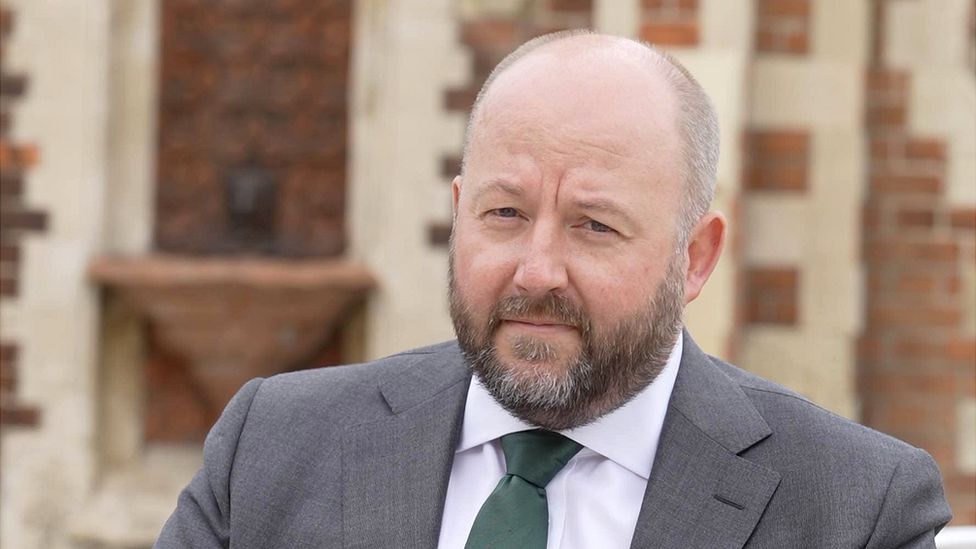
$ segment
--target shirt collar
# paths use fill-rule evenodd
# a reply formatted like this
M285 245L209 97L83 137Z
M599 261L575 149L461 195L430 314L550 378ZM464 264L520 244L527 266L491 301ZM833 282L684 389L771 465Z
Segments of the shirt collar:
M680 331L665 366L654 381L623 406L587 425L559 432L589 449L611 460L645 479L649 478L653 460L661 433L669 399L675 382L682 354L683 335ZM488 392L477 377L473 376L467 397L462 429L457 452L461 452L492 441L506 434L536 428L531 425L509 414Z

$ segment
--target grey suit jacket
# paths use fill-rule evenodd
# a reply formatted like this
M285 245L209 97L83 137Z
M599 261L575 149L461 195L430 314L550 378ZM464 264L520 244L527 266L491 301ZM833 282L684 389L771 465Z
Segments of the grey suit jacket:
M407 352L369 364L298 372L250 382L236 395L206 439L203 468L179 497L177 508L163 530L156 547L260 547L293 548L350 547L435 548L470 376L454 342ZM933 535L951 518L936 465L925 452L825 411L794 393L704 354L686 334L683 356L633 540L633 547L682 548L853 548L934 547Z

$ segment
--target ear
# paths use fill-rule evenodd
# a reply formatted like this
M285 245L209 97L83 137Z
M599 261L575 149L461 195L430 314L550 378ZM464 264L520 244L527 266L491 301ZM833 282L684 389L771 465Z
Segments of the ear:
M722 251L726 234L727 222L723 214L719 212L708 212L694 227L690 236L687 249L688 265L685 280L685 292L684 301L686 305L697 298L714 269L718 261Z
M460 176L455 176L452 181L452 216L456 219L458 211L458 206L462 180Z

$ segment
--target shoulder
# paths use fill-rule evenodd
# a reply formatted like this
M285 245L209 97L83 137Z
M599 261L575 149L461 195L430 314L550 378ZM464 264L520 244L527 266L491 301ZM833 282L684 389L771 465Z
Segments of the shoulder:
M461 367L456 342L451 341L412 349L369 362L312 369L281 374L262 380L254 393L251 414L263 412L298 417L308 417L326 414L337 422L351 415L361 422L371 413L386 413L388 409L382 396L381 386L403 378L428 377L433 382L438 374L434 365L448 363Z
M939 470L933 459L924 450L824 409L797 393L710 356L713 365L742 391L769 426L771 433L767 438L743 452L742 456L781 474L781 483L774 499L778 504L768 510L770 523L795 521L794 510L805 509L807 527L816 529L824 525L846 529L858 544L879 547L901 545L886 537L907 532L923 532L936 529L951 517L945 502ZM897 520L908 509L912 509L912 521ZM814 535L812 530L799 535Z
M869 452L881 459L887 457L895 462L917 449L902 441L827 410L794 391L744 370L714 357L709 357L714 365L737 386L741 389L769 425L776 439L794 444L809 445L815 444L826 452L833 449L839 452Z

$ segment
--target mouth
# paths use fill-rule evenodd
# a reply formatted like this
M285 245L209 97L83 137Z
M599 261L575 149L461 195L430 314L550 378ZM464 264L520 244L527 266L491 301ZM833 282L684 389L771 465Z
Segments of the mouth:
M507 318L502 321L504 325L524 331L540 334L558 334L576 330L575 326L562 323L553 320L525 318Z

